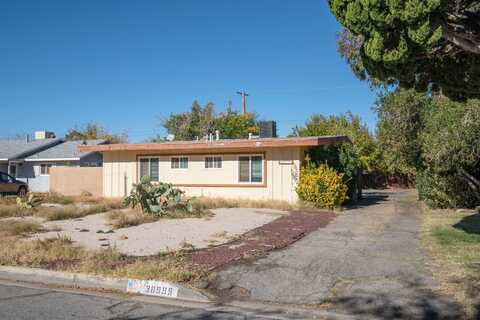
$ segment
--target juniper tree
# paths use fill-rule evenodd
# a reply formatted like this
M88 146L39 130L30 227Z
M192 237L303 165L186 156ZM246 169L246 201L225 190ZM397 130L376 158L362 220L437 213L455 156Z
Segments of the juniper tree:
M406 88L413 88L424 91L431 89L440 91L445 95L457 100L480 97L480 2L471 0L328 0L331 11L345 28L339 35L339 51L347 60L355 73L360 79L367 80L374 85L394 83Z

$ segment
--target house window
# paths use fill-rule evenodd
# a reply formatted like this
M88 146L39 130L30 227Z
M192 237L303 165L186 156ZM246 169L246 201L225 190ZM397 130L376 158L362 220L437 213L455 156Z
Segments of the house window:
M188 169L188 157L172 157L171 160L171 168L174 169Z
M140 161L140 178L142 178L146 176L150 177L151 181L159 182L159 158L141 158Z
M40 175L50 175L50 170L53 165L51 164L40 164Z
M239 156L239 182L258 183L263 183L263 160L262 156L256 156Z
M209 157L205 157L205 168L215 168L219 169L222 168L222 157L220 156L207 156Z

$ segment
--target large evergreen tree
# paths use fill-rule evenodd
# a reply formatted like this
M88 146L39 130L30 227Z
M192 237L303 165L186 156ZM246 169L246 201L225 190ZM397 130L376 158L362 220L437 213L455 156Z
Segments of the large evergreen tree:
M480 1L470 0L328 0L331 10L338 20L346 29L339 34L339 52L347 59L356 75L362 79L368 79L373 84L398 84L403 87L425 91L429 89L440 90L445 95L458 100L480 97Z

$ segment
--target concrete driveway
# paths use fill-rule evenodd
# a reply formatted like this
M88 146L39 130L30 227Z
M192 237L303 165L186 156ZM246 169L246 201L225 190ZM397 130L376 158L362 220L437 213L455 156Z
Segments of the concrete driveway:
M331 223L325 228L320 229L282 251L273 252L267 257L249 264L236 265L220 272L217 285L224 290L224 294L239 299L248 299L291 304L308 304L346 314L354 314L356 318L403 319L458 319L462 315L458 305L448 298L433 293L434 281L424 266L425 257L419 242L419 212L414 191L385 192L371 191L365 193L365 200L359 206L344 211Z

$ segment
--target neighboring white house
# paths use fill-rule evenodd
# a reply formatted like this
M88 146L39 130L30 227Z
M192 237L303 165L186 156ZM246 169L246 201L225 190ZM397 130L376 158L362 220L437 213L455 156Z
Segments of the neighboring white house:
M22 164L16 178L28 182L30 191L35 192L48 192L50 189L50 169L53 167L62 167L66 166L73 167L101 167L103 162L102 154L93 152L89 153L81 153L78 149L78 145L98 145L106 142L103 140L81 140L79 141L63 141L59 144L24 158Z
M130 193L133 184L138 183L141 177L148 176L154 181L169 182L185 190L188 195L233 198L266 199L283 200L291 202L297 201L296 187L301 163L307 150L311 148L318 148L323 146L351 142L347 136L323 136L325 137L264 138L225 140L189 141L135 144L117 144L90 146L78 146L82 152L99 152L103 154L103 196L108 197L123 197Z
M29 190L33 192L48 192L50 189L49 176L51 167L68 166L102 166L103 159L101 153L81 153L78 149L78 145L94 145L106 143L104 140L66 141L62 139L48 138L54 136L52 132L35 132L36 140L24 139L4 139L0 140L0 171L7 173L19 180L27 182L29 186Z
M0 171L5 172L15 177L17 177L25 158L33 154L57 145L63 141L59 139L50 138L35 140L31 140L27 137L23 139L0 139Z

